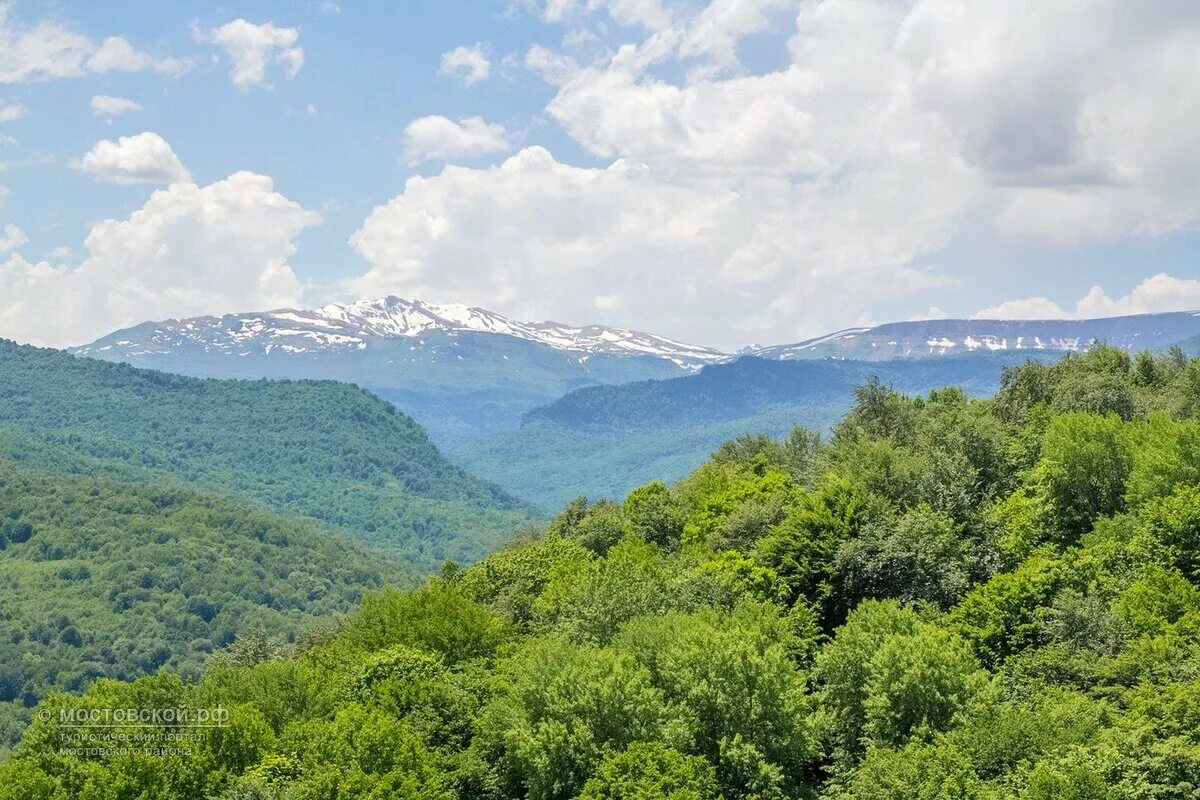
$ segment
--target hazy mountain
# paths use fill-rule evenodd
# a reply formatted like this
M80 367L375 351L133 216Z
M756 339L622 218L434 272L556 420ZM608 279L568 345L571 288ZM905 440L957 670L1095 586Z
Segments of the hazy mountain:
M1002 369L1030 358L1055 359L1060 354L1008 352L882 362L826 360L780 361L749 357L705 368L697 374L678 378L580 389L527 414L518 430L504 431L464 443L454 455L478 474L543 507L555 507L579 495L617 498L650 479L674 480L689 473L723 441L742 434L782 435L798 424L824 432L852 405L855 387L874 375L901 392L920 393L946 386L959 386L972 395L986 396L997 390Z
M438 443L450 443L481 432L515 427L524 412L579 387L685 375L728 357L719 351L622 328L519 322L480 308L430 304L391 297L345 305L336 304L309 311L293 309L146 323L115 332L72 353L189 375L216 377L323 378L360 384L397 403L429 429Z
M1083 320L934 320L889 323L875 327L848 329L797 343L759 348L752 353L763 358L786 360L833 358L879 361L901 358L919 358L981 352L1051 353L1074 352L1086 349L1092 341L1099 341L1133 352L1146 349L1157 350L1200 334L1200 312L1174 312Z

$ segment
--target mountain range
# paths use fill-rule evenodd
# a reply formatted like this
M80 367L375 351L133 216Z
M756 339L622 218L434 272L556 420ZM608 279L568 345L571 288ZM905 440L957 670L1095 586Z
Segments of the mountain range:
M1053 359L1102 341L1130 352L1200 342L1200 312L1178 312L1083 320L925 320L849 329L790 344L745 348L734 354L649 333L607 326L517 321L482 308L388 297L373 301L143 323L72 350L73 354L193 376L227 378L325 379L358 384L402 409L428 431L432 441L466 469L545 509L560 504L568 491L611 497L650 477L670 478L685 474L725 437L753 431L780 433L799 423L823 430L849 407L854 382L882 374L906 391L919 392L945 384L963 385L982 395L996 389L1002 367L1030 358ZM795 365L770 371L770 361ZM656 422L638 427L631 421L650 418ZM733 368L749 356L754 365Z
M1130 352L1162 349L1200 335L1200 312L1187 311L1080 320L959 320L951 319L899 322L870 327L851 328L801 342L754 349L751 353L759 357L783 360L830 358L879 361L901 358L923 358L979 352L1058 353L1084 351L1096 340Z
M200 377L330 379L358 384L401 406L428 430L435 441L446 447L487 432L516 428L523 413L579 387L685 375L728 357L722 352L640 332L610 327L517 322L480 308L432 304L390 297L375 301L332 305L309 311L293 309L146 323L116 332L71 352L80 355Z

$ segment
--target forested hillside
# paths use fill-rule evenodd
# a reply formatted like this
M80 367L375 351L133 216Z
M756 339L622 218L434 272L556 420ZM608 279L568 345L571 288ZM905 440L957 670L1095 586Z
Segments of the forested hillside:
M0 798L303 798L784 800L1193 798L1200 789L1200 366L1177 351L1156 359L1103 348L1052 366L1029 364L1008 371L994 400L972 400L955 388L909 398L870 381L824 445L802 428L782 440L748 436L730 442L676 486L649 483L619 503L574 501L544 530L464 570L449 564L421 590L374 593L336 630L289 648L255 637L234 646L192 684L168 672L129 683L98 681L85 695L48 697L12 759L0 767ZM229 718L184 754L80 754L60 751L61 721L86 708L220 707Z
M33 705L52 688L79 692L98 676L131 679L165 667L194 676L209 653L232 644L236 634L261 625L289 639L321 620L351 610L366 589L413 580L410 572L391 559L355 546L340 532L306 519L278 517L249 506L174 486L132 481L119 477L125 468L50 447L26 435L0 430L0 753L15 740Z
M446 558L473 559L505 540L526 518L526 509L492 485L473 478L445 459L413 420L363 389L333 382L245 381L194 379L71 356L61 351L35 349L0 341L0 426L12 425L39 439L80 454L120 462L135 470L149 470L159 481L176 481L261 505L275 511L315 518L427 566Z
M494 481L523 498L552 509L583 493L594 498L620 498L638 485L655 479L673 481L688 474L725 440L749 433L783 436L796 424L824 432L832 428L853 403L854 387L875 375L899 391L922 393L946 385L960 386L971 396L991 395L998 389L1002 368L1022 363L1031 356L1000 353L886 362L825 360L780 362L746 356L731 363L708 366L696 375L665 380L648 380L622 385L581 388L527 414L519 429L458 443L450 453L477 474Z

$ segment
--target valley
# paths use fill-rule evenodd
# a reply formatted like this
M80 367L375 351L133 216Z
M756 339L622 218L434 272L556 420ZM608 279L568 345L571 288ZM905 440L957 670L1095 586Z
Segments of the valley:
M782 434L799 424L825 434L850 405L853 386L874 374L899 391L922 393L942 385L959 385L977 397L997 390L1002 370L1028 359L1052 360L1102 341L1128 352L1162 349L1200 336L1200 314L1185 312L1067 321L937 320L893 323L844 331L793 344L747 348L735 355L653 334L599 326L517 322L488 310L389 297L352 304L145 323L71 350L78 355L200 377L334 380L360 385L401 409L427 430L432 441L468 473L485 478L538 509L554 509L573 497L616 498L650 479L674 480L687 474L726 438L746 433Z

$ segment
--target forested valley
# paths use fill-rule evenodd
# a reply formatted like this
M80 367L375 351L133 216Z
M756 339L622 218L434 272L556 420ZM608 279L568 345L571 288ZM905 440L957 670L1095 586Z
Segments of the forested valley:
M12 755L0 768L0 798L16 800L121 798L531 800L707 800L1017 798L1195 798L1200 783L1200 361L1098 348L1051 365L1030 363L1007 370L995 397L976 401L953 387L910 398L869 380L827 441L802 428L783 439L746 436L726 443L684 481L644 485L619 503L572 501L550 522L465 568L449 561L420 589L371 591L355 611L290 640L257 628L213 655L199 678L169 669L130 681L98 679L82 695L56 691L43 699ZM62 721L75 709L221 707L229 717L185 754L87 756L61 751ZM9 540L23 539L22 516L4 522Z

